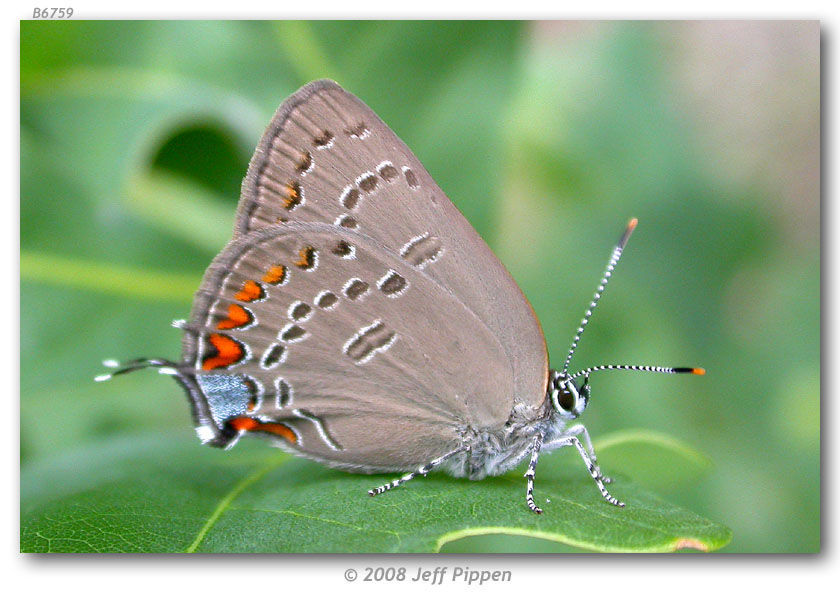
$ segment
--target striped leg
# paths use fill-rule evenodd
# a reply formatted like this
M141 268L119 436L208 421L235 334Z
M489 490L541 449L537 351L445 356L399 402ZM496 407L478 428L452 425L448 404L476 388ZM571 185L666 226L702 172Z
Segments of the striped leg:
M577 437L572 436L568 438L571 444L572 444L577 448L589 471L600 491L604 499L608 502L618 507L625 507L624 503L617 500L609 493L600 477L596 466L591 460L589 455Z
M524 475L527 479L526 503L531 510L537 514L542 514L542 509L538 507L535 503L533 495L535 474L535 469L537 464L542 443L543 434L541 433L534 438L533 447L528 469Z
M555 440L544 446L544 450L548 451L573 444L577 449L588 469L590 474L598 487L604 499L611 504L618 507L624 507L625 504L612 497L605 487L604 483L599 475L597 467L593 462L589 454L576 436L565 436Z
M382 493L399 486L409 481L418 475L426 476L428 472L441 464L447 459L455 454L464 450L464 448L457 448L421 467L416 471L403 475L403 476L388 483L368 491L369 496L375 496Z
M605 476L601 471L600 467L597 463L597 459L591 439L586 427L582 424L577 424L567 429L563 434L569 436L582 437L588 451L592 463L595 467L597 478L601 480L604 484L608 484L612 482L612 478Z

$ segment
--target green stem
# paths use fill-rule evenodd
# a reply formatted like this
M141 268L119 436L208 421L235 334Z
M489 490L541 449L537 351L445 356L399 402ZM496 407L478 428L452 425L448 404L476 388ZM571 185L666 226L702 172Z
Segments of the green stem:
M90 291L151 300L166 301L188 302L198 287L198 278L194 275L184 275L119 266L101 262L74 258L68 258L42 252L21 251L20 262L21 280L77 288Z

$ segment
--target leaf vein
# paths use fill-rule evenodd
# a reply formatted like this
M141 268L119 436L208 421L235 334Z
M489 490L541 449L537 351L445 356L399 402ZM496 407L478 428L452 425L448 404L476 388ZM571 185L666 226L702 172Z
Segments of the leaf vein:
M312 515L308 515L287 509L283 510L250 507L246 510L249 510L280 514L285 514L300 518L309 519L341 526L353 529L359 531L366 531L382 533L393 535L397 538L398 546L401 542L401 537L399 533L395 531L374 528L366 526L361 526L316 516Z
M287 460L289 456L283 455L281 457L251 472L238 482L220 501L211 515L202 527L193 541L185 550L186 553L194 553L203 540L225 511L229 509L233 501L246 489L261 479L269 472Z

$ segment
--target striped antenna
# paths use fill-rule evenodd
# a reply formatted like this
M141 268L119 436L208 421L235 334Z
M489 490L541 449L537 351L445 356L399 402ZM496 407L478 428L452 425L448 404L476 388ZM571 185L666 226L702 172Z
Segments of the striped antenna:
M585 328L593 312L599 301L628 240L638 222L637 218L632 218L629 222L622 236L613 251L603 276L591 302L588 307L575 335L561 372L561 374L565 379L569 365Z
M705 369L697 367L668 367L640 365L599 365L582 370L570 375L566 376L567 379L573 380L582 376L587 376L593 372L605 370L623 370L642 371L664 373L689 373L699 375L705 375Z

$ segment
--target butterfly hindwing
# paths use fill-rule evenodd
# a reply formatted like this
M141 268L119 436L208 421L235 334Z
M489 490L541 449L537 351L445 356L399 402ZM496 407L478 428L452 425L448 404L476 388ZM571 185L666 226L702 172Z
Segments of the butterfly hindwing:
M430 460L456 447L465 429L496 430L503 426L513 407L513 376L506 354L496 337L473 312L431 278L367 236L337 226L312 223L290 223L249 232L234 239L207 270L184 337L184 359L200 374L238 377L250 386L252 397L240 414L225 414L226 419L241 417L255 420L235 422L242 429L276 435L281 442L306 455L341 465L365 465L371 469L404 468L408 456L427 456Z

